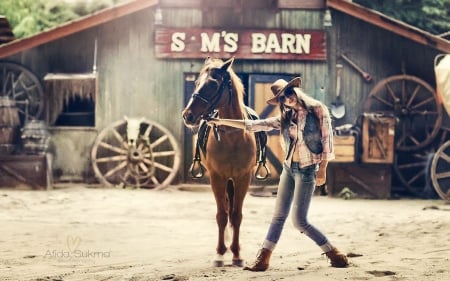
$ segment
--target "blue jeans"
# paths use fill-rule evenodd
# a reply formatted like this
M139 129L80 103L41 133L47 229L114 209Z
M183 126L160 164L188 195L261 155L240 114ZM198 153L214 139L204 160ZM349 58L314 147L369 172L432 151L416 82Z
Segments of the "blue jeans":
M293 201L294 203L292 209L293 214L292 219L295 227L310 238L325 252L331 250L331 245L325 235L308 222L307 216L311 200L315 188L316 164L302 168L299 167L298 163L293 162L290 168L284 164L279 183L278 188L275 208L271 223L265 240L262 247L273 251L280 237L286 220L289 214L291 207Z

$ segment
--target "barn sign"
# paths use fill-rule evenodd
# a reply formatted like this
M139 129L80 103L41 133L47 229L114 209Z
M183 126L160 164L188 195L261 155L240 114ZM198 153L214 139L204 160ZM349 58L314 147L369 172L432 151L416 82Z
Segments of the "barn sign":
M170 59L181 59L204 58L207 56L212 56L224 58L234 56L247 59L269 60L326 60L326 43L325 32L318 30L237 30L215 29L201 29L191 28L187 29L177 28L162 28L156 30L155 39L155 55L157 58Z

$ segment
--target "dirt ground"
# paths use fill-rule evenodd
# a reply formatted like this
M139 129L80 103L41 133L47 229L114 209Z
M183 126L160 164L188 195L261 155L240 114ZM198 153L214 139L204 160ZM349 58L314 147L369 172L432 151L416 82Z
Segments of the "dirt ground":
M334 245L349 256L350 267L342 269L332 268L317 246L305 236L294 229L290 220L286 224L281 240L273 255L269 271L259 273L244 271L240 268L231 266L231 255L226 257L225 266L221 268L212 267L216 244L215 203L211 192L203 188L186 190L179 187L170 187L161 191L101 188L78 185L71 185L48 191L35 191L1 188L0 193L0 280L206 280L415 280L449 280L450 272L450 205L442 200L374 200L333 198L325 196L314 196L310 212L310 221L325 233ZM269 225L275 200L274 196L260 197L250 195L246 198L241 236L242 255L246 263L253 261Z

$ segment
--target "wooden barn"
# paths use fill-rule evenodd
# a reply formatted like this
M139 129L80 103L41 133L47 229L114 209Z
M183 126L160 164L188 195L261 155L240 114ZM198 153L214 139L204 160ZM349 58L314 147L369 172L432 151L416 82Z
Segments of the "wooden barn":
M48 181L63 182L100 182L109 185L121 184L157 188L170 184L207 182L207 179L192 180L189 171L192 160L195 136L182 123L181 112L191 95L197 74L206 57L235 58L233 69L241 77L247 92L246 103L264 117L277 112L264 102L271 95L270 84L278 78L290 79L301 75L305 92L329 105L336 127L342 128L336 142L339 146L339 157L329 170L332 193L353 184L369 197L384 198L389 196L396 171L400 174L399 185L414 191L416 185L408 180L410 172L403 173L396 157L417 150L421 153L435 141L447 121L436 96L434 69L436 55L450 52L449 41L348 1L338 0L314 0L306 1L284 0L225 0L220 2L207 0L133 0L24 39L19 39L0 45L1 96L16 99L14 104L3 101L6 105L18 108L21 130L32 119L43 121L50 137L48 146L42 153L24 153L17 136L9 140L18 146L10 149L7 139L1 154L0 176L31 182L26 176L46 169L37 185L48 185ZM412 116L386 101L390 88L398 88L408 95L421 96L419 102L432 100L423 110L412 98L407 105L419 107L419 113L410 126L397 126L395 120ZM281 168L278 158L280 150L276 136L270 136L267 156L273 178L262 184L275 184ZM134 135L131 129L135 124L140 125ZM367 178L358 178L362 174L369 174Z

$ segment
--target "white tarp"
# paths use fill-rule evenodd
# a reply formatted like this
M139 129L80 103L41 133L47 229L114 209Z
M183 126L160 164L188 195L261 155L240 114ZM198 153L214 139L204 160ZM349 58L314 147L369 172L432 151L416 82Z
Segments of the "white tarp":
M437 94L440 100L443 104L448 114L450 115L450 54L442 54L435 57L435 66L436 84Z

